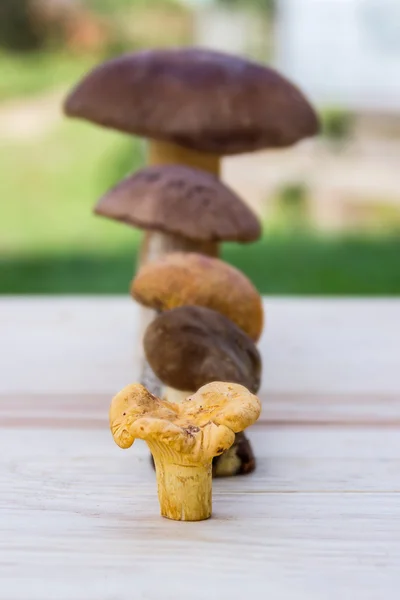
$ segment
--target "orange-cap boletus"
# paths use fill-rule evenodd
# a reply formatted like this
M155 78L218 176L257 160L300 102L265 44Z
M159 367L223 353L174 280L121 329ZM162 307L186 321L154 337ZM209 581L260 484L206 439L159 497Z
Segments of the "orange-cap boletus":
M259 339L263 326L263 312L262 299L256 289L247 277L237 269L221 260L196 253L185 253L178 252L168 254L157 261L143 266L138 272L131 285L131 293L134 299L143 305L158 311L163 311L187 305L195 305L207 307L223 314L241 328L255 341Z
M126 387L113 398L109 415L111 432L116 443L122 448L129 448L137 438L146 440L155 461L161 515L174 520L197 521L210 518L212 510L212 459L226 450L233 444L236 434L254 423L260 415L261 405L258 398L241 385L221 382L213 382L203 387L181 404L175 404L163 401L151 394L141 384L134 384Z

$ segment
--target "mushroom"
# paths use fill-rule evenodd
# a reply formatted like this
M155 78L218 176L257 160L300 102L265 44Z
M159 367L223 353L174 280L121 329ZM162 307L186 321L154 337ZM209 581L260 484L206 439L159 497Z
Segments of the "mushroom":
M195 251L216 256L219 252L219 242L224 241L250 242L259 238L261 234L261 226L258 219L240 198L213 175L198 169L181 166L169 166L163 165L144 169L126 178L111 190L100 200L95 208L95 213L145 229L146 231L140 254L139 264L145 264L173 250ZM157 382L145 363L143 365L142 383L154 393L158 393ZM145 328L154 316L154 312L146 308L141 308L139 319L141 330L139 334L140 345Z
M121 181L100 200L95 208L95 213L113 219L141 228L146 231L139 262L140 266L174 250L193 251L213 256L219 255L219 242L224 241L249 242L257 240L261 235L261 224L250 208L215 176L199 169L176 165L164 165L145 168Z
M219 312L226 316L244 331L255 341L259 340L263 327L263 309L261 297L249 279L237 269L221 260L195 253L187 253L175 252L167 255L154 262L143 266L133 280L131 286L131 294L137 302L159 312L186 305L194 305L203 306Z
M110 409L110 427L115 442L122 448L129 448L137 437L146 441L155 461L161 515L173 520L196 521L210 518L212 510L212 460L233 444L236 434L255 422L260 415L261 405L258 398L241 385L221 382L213 382L203 387L181 404L173 404L159 399L151 394L141 384L134 384L126 387L113 398Z
M102 126L149 139L148 164L184 164L219 174L221 156L249 152L265 148L289 146L304 138L315 135L319 128L318 119L313 109L299 89L272 69L232 55L200 48L183 48L179 49L151 49L114 58L95 68L84 77L67 97L64 107L65 113L69 116L88 120Z
M147 50L118 57L98 66L86 75L69 94L64 104L65 114L71 117L85 119L102 126L115 129L125 133L148 138L148 165L188 165L219 176L222 156L255 151L267 148L287 147L318 133L319 123L315 111L299 89L271 68L235 56L200 48ZM146 241L140 255L141 262L165 250L165 244L171 250L171 238L164 237L160 249L156 243L160 236L151 236L152 244ZM215 240L209 240L211 244L201 242L195 249L215 255ZM181 241L184 250L194 249L192 245ZM197 225L197 211L192 222ZM154 383L150 372L147 379ZM173 246L179 239L174 235ZM228 207L225 216L232 210Z
M245 332L223 315L210 309L198 306L183 306L161 314L148 326L144 338L144 351L151 369L164 386L163 399L179 404L192 395L193 391L213 381L219 380L241 384L255 394L260 388L261 368L261 357L254 343ZM238 434L235 443L229 451L214 461L214 476L223 476L249 473L255 469L255 457L249 441L243 434Z
M160 314L150 324L145 333L143 343L146 357L153 371L166 387L164 397L173 402L179 402L207 383L217 380L239 383L256 394L260 386L261 368L261 356L256 346L249 336L229 319L216 311L200 306L188 305L173 309Z

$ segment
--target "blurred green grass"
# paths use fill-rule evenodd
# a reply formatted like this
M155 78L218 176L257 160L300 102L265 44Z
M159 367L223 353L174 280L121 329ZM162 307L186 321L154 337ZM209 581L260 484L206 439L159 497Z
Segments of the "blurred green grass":
M46 293L50 294L87 293L126 293L134 270L140 234L137 230L92 215L92 207L104 192L130 171L139 168L144 161L144 147L140 141L77 121L63 121L61 125L47 129L44 117L43 132L12 141L0 137L0 294ZM373 295L400 295L400 236L396 233L377 235L363 233L322 235L310 230L299 215L292 219L304 190L292 186L280 194L290 209L291 219L282 210L278 219L266 226L263 240L251 245L225 244L222 257L244 271L264 294ZM94 64L116 53L141 46L183 44L190 33L189 9L176 0L155 0L151 4L145 0L85 0L85 5L105 18L116 27L118 44L112 36L102 51L102 56L55 50L21 54L0 51L0 102L30 98L53 89L70 87ZM336 140L345 135L351 123L347 115L337 111L325 118L325 133ZM155 12L156 7L174 7L172 12ZM125 24L129 24L130 37L126 38ZM266 7L270 0L258 0ZM166 19L167 15L183 18Z
M224 245L223 258L244 271L252 280L262 294L328 295L398 295L400 291L400 271L399 266L400 240L396 238L373 239L342 236L332 238L280 236L265 237L261 242L244 247L231 244ZM105 251L104 246L92 251L44 252L9 256L0 262L0 293L29 294L101 294L128 293L130 279L134 272L139 237L132 234L132 239Z
M126 293L133 273L140 234L129 227L92 215L92 206L105 191L131 170L139 167L144 162L144 147L140 141L77 121L66 121L43 136L1 144L0 162L2 166L0 216L0 294L28 293L69 294L78 293ZM374 295L396 295L400 293L400 235L343 234L323 236L303 228L291 229L266 227L264 238L259 243L247 245L225 244L222 257L247 273L263 294Z
M40 51L32 53L10 53L0 50L0 101L4 101L38 94L58 87L71 85L76 81L92 66L98 62L98 56L89 54L83 54L79 56L70 52L50 51Z
M119 13L134 9L148 8L149 4L148 0L84 0L83 4L98 13L111 14ZM159 8L170 7L174 7L183 9L184 3L179 0L151 0L151 6L153 10Z
M141 162L141 149L140 142L135 143L127 137L81 123L64 121L62 125L43 137L22 142L3 144L0 150L0 159L3 169L1 185L2 196L7 200L0 205L0 250L3 257L13 254L68 252L78 248L83 252L111 249L132 238L133 232L127 228L121 228L102 219L92 217L91 210L92 206L102 193L126 174L132 166L137 167Z

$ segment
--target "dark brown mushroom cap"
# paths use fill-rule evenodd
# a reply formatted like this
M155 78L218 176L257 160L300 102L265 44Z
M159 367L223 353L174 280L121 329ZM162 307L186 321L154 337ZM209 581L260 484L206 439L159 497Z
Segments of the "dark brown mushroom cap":
M262 229L258 219L250 208L231 190L213 175L201 170L178 165L165 165L146 168L126 178L109 191L98 203L94 213L124 222L137 227L162 231L201 241L254 241L260 237Z
M157 376L165 385L180 390L195 390L208 383L215 381L222 381L241 384L255 394L259 389L261 372L261 357L253 341L238 327L223 315L207 308L195 306L184 306L161 314L148 326L144 338L144 349L148 362Z
M65 114L80 118L127 133L175 143L195 150L222 155L234 154L253 151L264 148L289 146L304 138L315 135L320 127L314 110L298 88L272 69L228 54L197 48L149 50L113 59L97 67L86 75L70 94L65 103Z

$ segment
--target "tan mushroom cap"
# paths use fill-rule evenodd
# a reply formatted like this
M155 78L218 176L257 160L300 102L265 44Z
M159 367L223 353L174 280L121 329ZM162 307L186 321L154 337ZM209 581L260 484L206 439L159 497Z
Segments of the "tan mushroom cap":
M222 453L234 443L235 433L242 431L257 420L261 411L260 400L241 385L230 383L214 382L204 386L181 404L174 404L163 401L153 396L140 384L129 385L113 398L110 409L110 426L115 442L122 448L129 448L137 438L146 440L150 446L164 444L180 454L194 462L205 462Z
M199 48L148 50L115 58L95 68L84 77L67 98L64 109L67 115L88 120L123 132L174 143L194 150L221 155L227 155L253 151L264 148L289 146L306 137L315 135L319 128L318 118L312 107L299 89L272 69L235 56Z
M158 310L163 311L187 305L196 305L212 309L226 316L245 332L255 341L259 339L263 326L263 311L262 300L256 289L247 277L236 268L218 259L195 253L185 253L178 252L168 254L160 259L141 268L131 284L131 295L142 305Z
M136 423L141 418L148 415L155 416L159 419L163 419L167 422L175 418L176 414L173 409L173 405L163 401L152 395L142 384L133 384L127 386L114 397L111 403L109 414L110 427L115 441L121 448L128 448L133 444L134 438L131 433L126 427Z
M238 384L222 382L212 382L200 388L196 393L191 396L181 405L184 413L187 417L196 419L200 426L206 426L208 419L220 426L224 426L228 427L235 433L242 431L250 426L259 418L261 411L261 404L259 399L242 385Z
M145 168L123 180L107 193L98 203L94 213L146 229L151 229L179 235L193 240L206 241L254 241L261 236L261 225L254 213L236 194L213 175L199 169L175 165L165 165Z

